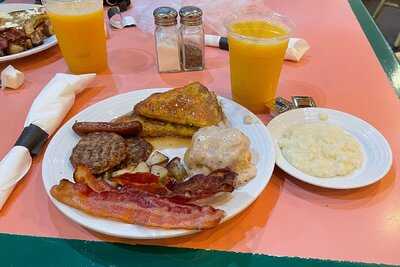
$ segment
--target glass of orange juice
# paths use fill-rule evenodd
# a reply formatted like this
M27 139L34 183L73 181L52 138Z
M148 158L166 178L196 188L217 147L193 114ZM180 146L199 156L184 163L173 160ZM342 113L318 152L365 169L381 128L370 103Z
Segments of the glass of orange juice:
M227 19L225 24L228 34L230 69L232 96L235 101L256 113L261 113L267 110L266 104L274 99L284 59L284 55L288 45L288 41L292 27L288 19L274 12L269 12L265 14L243 14L231 17Z
M76 74L98 72L107 69L106 36L104 22L103 0L45 0L44 3L48 13L62 53L67 64L71 72Z

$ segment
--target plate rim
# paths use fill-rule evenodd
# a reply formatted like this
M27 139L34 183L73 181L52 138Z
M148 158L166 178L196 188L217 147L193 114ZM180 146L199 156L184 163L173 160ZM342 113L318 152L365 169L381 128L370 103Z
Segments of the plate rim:
M14 60L30 56L37 53L41 52L56 45L58 42L56 37L54 33L53 35L45 39L49 41L48 42L24 51L14 54L4 56L0 56L0 63ZM19 10L23 10L36 7L43 7L43 5L36 4L20 3L2 3L0 6L0 12L4 7L11 6L16 8L11 8L15 11ZM18 7L20 6L21 8Z
M329 108L317 107L311 107L309 108L303 108L290 110L279 115L273 118L267 125L273 139L276 152L276 159L275 164L281 169L289 175L294 178L305 183L324 188L339 190L354 189L365 187L376 183L385 177L390 170L392 166L393 162L393 153L390 144L386 139L382 133L372 125L366 121L352 114L342 111ZM366 183L348 186L344 185L332 186L328 184L314 182L307 179L310 177L324 181L324 179L331 179L329 178L322 178L310 175L303 172L295 167L287 161L282 154L280 147L279 149L278 141L274 134L274 131L271 130L271 122L274 124L285 116L289 116L286 114L293 113L305 112L309 110L324 112L330 112L338 114L341 116L347 117L353 120L366 125L373 130L376 135L381 139L382 143L389 152L389 159L385 167L379 176ZM288 164L301 173L303 177L299 177L289 169L286 168L285 164ZM294 124L295 123L288 124L287 127ZM364 147L361 148L365 151Z
M156 237L154 236L128 236L123 234L113 233L102 231L80 221L67 215L61 208L63 206L74 209L65 204L58 201L50 195L50 191L46 189L45 174L46 172L44 163L47 157L48 149L50 147L53 140L64 126L72 121L75 121L80 114L93 107L99 104L110 101L114 98L122 97L125 95L140 93L145 91L149 91L149 95L153 93L167 91L173 88L171 87L161 87L157 88L153 88L137 89L108 97L90 105L81 110L63 124L51 138L43 157L42 166L42 184L46 192L52 203L62 215L66 217L73 222L78 224L85 228L105 235L123 238L143 240L158 239L166 239L190 235L204 230L164 229L161 229L166 231L171 230L178 230L178 232ZM263 131L266 137L272 145L269 152L271 152L268 156L271 160L265 171L266 177L265 185L261 188L255 197L233 215L224 217L218 226L235 217L252 205L254 202L262 193L268 185L271 179L275 167L276 157L276 150L274 144L272 135L264 123L253 113L246 108L230 99L222 96L217 96L219 101L223 100L227 100L242 108L256 119L256 123L262 126ZM86 215L92 216L78 210L77 211ZM98 218L102 220L106 218Z

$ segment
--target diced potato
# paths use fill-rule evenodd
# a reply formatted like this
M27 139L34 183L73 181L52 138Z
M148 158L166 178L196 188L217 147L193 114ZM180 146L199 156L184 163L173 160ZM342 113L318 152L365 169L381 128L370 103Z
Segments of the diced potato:
M156 165L162 165L167 163L169 159L167 156L158 151L154 151L149 157L146 162L147 165L151 167L151 166Z
M45 27L46 25L45 29L44 33L45 33L47 37L49 37L54 34L52 26L49 20L46 20L45 23Z
M27 39L25 44L25 48L28 49L32 48L33 47L32 40L31 39Z
M33 20L29 20L25 22L23 26L24 28L24 32L25 30L26 35L29 35L33 33L34 31L34 27L32 21Z
M135 173L138 172L147 173L145 172L150 172L150 169L148 165L144 162L140 162L136 167L134 171Z
M126 173L136 173L141 172L146 173L150 172L150 169L148 165L144 162L141 162L137 165L132 165L122 169L112 172L112 177L116 177L122 175Z
M9 44L8 51L9 54L14 54L19 53L23 51L24 51L24 47L20 46L22 45L13 44Z
M30 36L31 41L32 39L32 44L35 46L37 46L43 43L44 38L45 40L45 35L39 30L34 31Z
M176 180L181 181L185 179L188 175L188 174L184 166L181 162L181 160L179 157L175 157L168 163L166 167L168 170L168 174L176 179Z
M127 166L129 167L112 172L112 177L114 177L127 173L134 173L135 171L135 166Z
M155 175L159 176L161 180L162 179L165 178L168 174L168 169L165 168L165 167L158 165L153 165L152 167L151 165L151 170L150 172Z

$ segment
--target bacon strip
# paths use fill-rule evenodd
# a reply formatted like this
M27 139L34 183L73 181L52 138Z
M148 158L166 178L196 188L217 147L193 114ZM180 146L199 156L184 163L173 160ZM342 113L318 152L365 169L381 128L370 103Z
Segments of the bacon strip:
M59 185L54 186L51 190L51 195L59 201L63 203L83 211L91 215L108 218L125 222L135 224L173 229L205 229L214 227L220 222L224 215L222 210L215 209L210 206L199 206L191 204L177 204L169 201L169 200L150 193L132 189L120 192L111 191L107 192L97 193L90 189L87 185L79 183L75 184L67 180L63 179Z
M207 176L200 174L192 177L183 182L170 182L165 186L159 182L159 177L150 173L126 173L111 179L111 181L120 185L126 190L132 189L151 193L167 198L176 203L185 203L209 197L221 192L233 192L236 174L228 169L219 169L212 172ZM98 192L114 191L118 190L112 187L108 183L101 179L96 178L86 166L78 165L74 173L74 181L85 184L90 187L93 191Z
M159 177L153 174L149 173L126 173L119 176L111 178L111 181L115 182L120 185L127 189L132 187L134 190L138 190L147 192L163 196L167 195L169 191L166 187L159 182Z
M157 194L165 197L176 203L185 203L209 197L221 192L233 192L235 181L237 174L227 169L219 169L212 172L207 176L200 174L192 177L182 182L177 182L172 180L165 186L160 184L158 177L149 173L143 173L125 174L113 178L112 180L125 187Z
M8 47L8 43L7 39L3 38L0 34L0 50L6 49Z
M207 176L200 174L194 176L185 181L177 183L168 183L166 186L172 193L168 196L172 201L180 203L202 199L209 197L216 194L220 192L231 192L234 190L234 186L237 174L226 168L224 169L219 169L212 172Z
M101 179L96 178L91 172L90 169L83 165L78 165L74 172L73 176L75 182L85 184L90 187L93 191L100 193L101 192L110 191L115 190L108 183Z
M159 183L159 177L151 173L143 172L139 172L135 173L125 173L118 176L112 178L112 180L116 182L121 184L128 183L144 184L155 183Z

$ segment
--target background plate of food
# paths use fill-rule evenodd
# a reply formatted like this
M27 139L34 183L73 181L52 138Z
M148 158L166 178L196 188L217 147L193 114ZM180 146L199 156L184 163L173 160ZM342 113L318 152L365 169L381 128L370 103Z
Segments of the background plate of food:
M112 97L90 106L72 118L60 128L49 144L44 157L42 171L44 186L53 204L66 216L83 226L101 233L124 238L147 239L167 238L191 234L199 230L213 228L235 216L248 207L262 192L269 182L275 163L275 151L272 138L263 123L251 112L229 99L217 96L199 83L193 83L181 88L171 89L149 89L130 92ZM129 179L145 179L153 175L158 177L155 184L130 191L125 188ZM128 151L131 144L136 144L126 158L121 152L125 141ZM125 163L128 159L135 164L129 166ZM123 157L122 165L117 165ZM138 122L142 125L139 129Z
M57 40L53 32L47 15L44 9L41 5L29 4L0 4L0 62L3 62L28 56L45 50L57 44Z
M363 187L376 182L383 178L390 169L392 162L392 153L389 144L381 133L368 123L350 114L326 108L305 108L288 111L272 119L267 127L273 136L276 148L276 164L284 171L301 181L322 187L336 189L349 189Z

